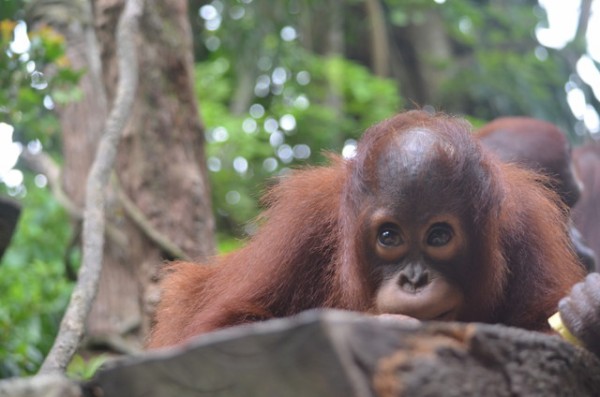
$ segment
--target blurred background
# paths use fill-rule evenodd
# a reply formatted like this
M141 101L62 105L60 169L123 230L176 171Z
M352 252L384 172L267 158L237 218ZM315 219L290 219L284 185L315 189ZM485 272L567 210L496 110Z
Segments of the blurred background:
M138 41L140 52L140 86L132 117L125 132L109 194L106 258L99 294L88 324L85 349L125 353L138 351L148 330L153 305L156 301L156 271L164 261L181 257L199 259L237 248L253 230L262 192L278 177L301 165L325 163L327 151L351 157L360 134L369 126L397 112L412 108L434 109L464 116L476 127L502 115L527 115L557 124L575 146L600 138L600 0L280 0L147 1ZM35 373L52 342L73 285L81 257L80 232L85 180L117 82L114 31L123 1L41 0L0 0L0 194L23 209L18 227L0 263L0 378ZM73 361L71 372L83 374L93 366L84 352ZM153 231L173 243L177 249L155 238Z

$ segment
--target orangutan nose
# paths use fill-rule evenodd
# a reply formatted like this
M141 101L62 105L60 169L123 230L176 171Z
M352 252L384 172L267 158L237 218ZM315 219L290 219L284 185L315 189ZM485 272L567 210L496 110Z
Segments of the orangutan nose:
M414 265L410 264L401 271L399 276L398 283L400 288L407 292L412 293L416 293L423 289L430 281L429 272L421 267L420 265Z

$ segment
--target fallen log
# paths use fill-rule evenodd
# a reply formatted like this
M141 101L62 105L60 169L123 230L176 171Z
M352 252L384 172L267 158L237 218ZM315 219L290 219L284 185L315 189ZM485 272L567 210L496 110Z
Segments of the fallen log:
M559 337L497 325L431 322L419 324L408 323L347 312L318 310L306 312L294 317L236 327L200 336L180 347L154 351L112 362L98 372L91 381L79 384L66 381L58 375L55 383L69 391L68 397L78 397L78 392L87 397L172 396L337 396L380 397L403 396L419 397L432 396L546 396L600 396L600 360L584 349L567 343ZM29 380L16 380L20 390L7 388L8 381L0 382L0 395L10 397L45 396L43 389L23 391ZM77 393L69 387L76 384Z
M426 323L415 325L345 312L333 311L311 311L292 318L247 325L201 336L183 347L155 352L117 364L99 373L96 378L85 386L90 395L121 397L137 395L154 396L326 396L600 396L600 361L593 355L554 336L496 325L449 323Z

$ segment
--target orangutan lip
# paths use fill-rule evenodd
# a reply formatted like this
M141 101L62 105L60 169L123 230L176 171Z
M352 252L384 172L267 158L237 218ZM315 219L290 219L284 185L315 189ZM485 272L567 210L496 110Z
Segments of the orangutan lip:
M449 310L435 317L431 318L430 322L431 321L449 321L452 313L452 310Z

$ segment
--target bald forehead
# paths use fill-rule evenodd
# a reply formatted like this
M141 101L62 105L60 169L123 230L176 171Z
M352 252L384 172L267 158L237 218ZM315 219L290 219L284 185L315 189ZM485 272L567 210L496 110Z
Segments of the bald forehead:
M392 138L388 144L377 163L378 173L377 171L379 181L389 181L398 177L409 178L413 178L418 177L425 172L427 173L441 166L446 166L449 159L455 155L456 149L453 145L441 136L430 130L421 128L409 130Z
M391 140L378 160L376 184L373 188L379 204L390 208L394 208L403 213L409 213L415 211L423 214L431 212L435 212L444 206L443 196L447 196L447 189L451 172L453 168L448 162L448 155L454 151L437 136L426 130L414 130Z

